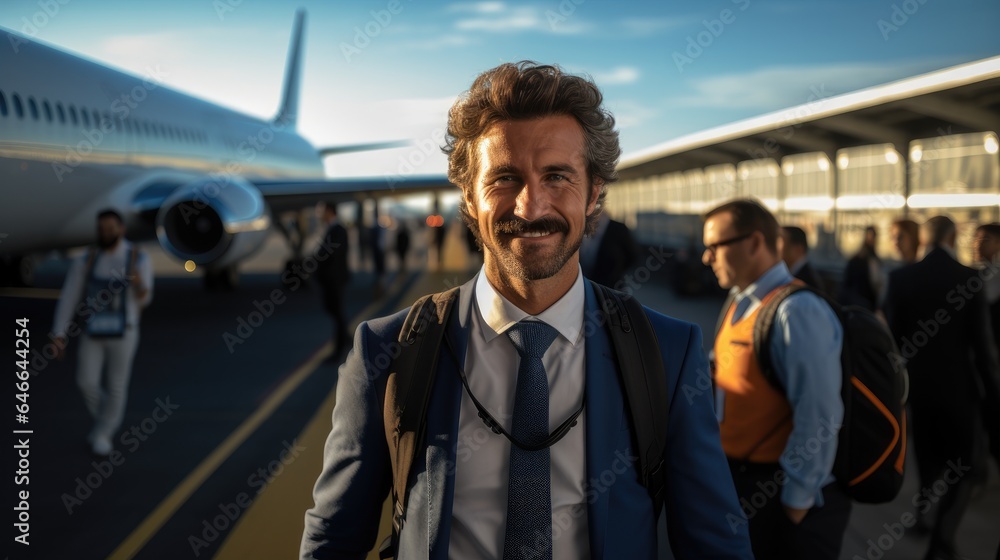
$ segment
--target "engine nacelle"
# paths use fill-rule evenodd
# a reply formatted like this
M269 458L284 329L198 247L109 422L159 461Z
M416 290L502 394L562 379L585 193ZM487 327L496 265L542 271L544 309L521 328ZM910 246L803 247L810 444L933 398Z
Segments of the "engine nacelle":
M156 219L156 233L160 243L168 251L184 261L190 260L197 264L221 267L235 262L249 255L261 246L266 238L270 224L269 211L259 190L242 178L231 176L198 180L179 188L169 196L158 211Z

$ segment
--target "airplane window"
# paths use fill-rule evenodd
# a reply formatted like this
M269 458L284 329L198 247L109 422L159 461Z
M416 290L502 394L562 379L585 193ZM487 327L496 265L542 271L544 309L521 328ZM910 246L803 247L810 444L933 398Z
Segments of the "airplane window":
M65 110L60 102L56 102L56 110L59 120L60 124L65 124L66 120Z
M7 116L8 110L6 99L2 91L0 91L0 116Z
M23 118L24 113L23 108L22 102L20 96L17 94L13 94L12 96L15 112L19 118Z
M109 113L105 112L104 115L104 119L107 123L107 126L109 126L111 131L115 131L116 129L114 120Z
M47 100L43 100L42 104L44 111L47 122L52 122L53 116L51 106Z
M78 123L78 119L76 109L74 105L68 105L68 109L69 115L72 125L76 126Z
M94 127L100 129L101 127L101 117L99 112L95 110L92 112Z
M85 127L90 128L89 114L87 110L82 108L81 107L80 113L81 119L84 126Z
M32 118L37 121L39 117L38 107L36 102L33 97L28 97L28 103Z

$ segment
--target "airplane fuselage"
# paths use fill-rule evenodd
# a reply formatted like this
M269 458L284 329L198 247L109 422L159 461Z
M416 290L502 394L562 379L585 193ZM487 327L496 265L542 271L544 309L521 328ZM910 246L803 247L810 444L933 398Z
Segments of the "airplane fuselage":
M86 244L94 239L94 215L106 206L142 210L147 199L151 210L168 193L192 180L224 176L270 179L306 179L324 176L322 160L316 149L291 127L249 116L190 96L164 86L162 69L151 67L140 77L121 72L29 39L4 29L0 30L0 254L21 253Z

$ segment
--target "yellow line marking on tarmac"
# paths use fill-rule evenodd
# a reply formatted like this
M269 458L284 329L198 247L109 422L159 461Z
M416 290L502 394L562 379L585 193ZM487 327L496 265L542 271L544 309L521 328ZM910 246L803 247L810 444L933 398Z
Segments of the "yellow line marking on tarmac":
M332 351L332 342L327 342L314 353L305 364L293 372L263 404L234 431L183 480L109 556L109 560L121 560L133 558L219 466L256 430L319 365ZM382 305L381 301L374 301L356 317L369 317ZM352 330L357 327L358 321L354 321Z
M0 297L13 297L37 299L58 299L60 295L61 290L57 289L31 288L0 288Z
M306 449L302 454L254 497L251 507L242 514L212 560L241 560L247 558L297 558L302 536L305 510L313 506L312 489L322 469L325 441L330 431L332 412L335 402L335 391L332 391L297 438L298 444ZM403 297L401 303L406 306L422 295L444 289L446 280L453 276L450 272L424 272ZM381 521L375 549L368 554L368 560L378 560L378 546L391 532L391 509L388 498L383 504ZM457 274L468 276L464 271Z
M332 350L332 343L327 342L302 366L298 369L248 418L196 467L110 555L108 559L129 559L135 556L186 501L205 481L273 412L318 366Z

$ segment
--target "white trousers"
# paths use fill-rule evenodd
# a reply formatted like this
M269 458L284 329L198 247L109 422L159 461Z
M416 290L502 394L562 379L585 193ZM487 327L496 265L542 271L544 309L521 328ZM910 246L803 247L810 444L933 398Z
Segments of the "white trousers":
M78 360L77 383L88 409L94 420L94 427L90 434L92 442L95 438L104 437L113 440L115 433L121 425L125 412L128 388L133 360L139 342L139 329L128 325L122 337L104 338L93 338L85 334L81 336ZM102 384L102 373L105 380Z

